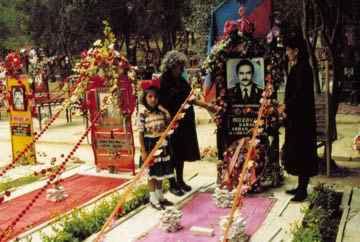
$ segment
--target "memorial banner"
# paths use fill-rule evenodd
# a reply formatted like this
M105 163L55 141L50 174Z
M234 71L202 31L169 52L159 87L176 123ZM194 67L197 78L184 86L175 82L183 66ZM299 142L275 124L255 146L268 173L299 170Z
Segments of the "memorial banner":
M33 128L31 111L32 109L31 91L29 85L28 77L23 75L16 78L14 77L9 77L7 80L8 94L10 117L11 140L12 146L12 156L15 157L19 153L24 150L27 145L32 142L33 136ZM36 162L35 148L33 145L29 150L23 157L20 161L21 164L35 164Z

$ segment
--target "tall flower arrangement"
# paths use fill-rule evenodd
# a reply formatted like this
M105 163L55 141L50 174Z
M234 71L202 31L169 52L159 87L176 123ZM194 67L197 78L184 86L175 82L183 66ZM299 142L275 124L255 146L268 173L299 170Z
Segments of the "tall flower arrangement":
M112 94L105 96L98 114L91 120L91 124L84 132L81 137L66 157L62 156L64 160L57 169L52 172L45 186L44 185L24 209L18 214L7 228L0 232L0 241L6 241L10 238L15 227L23 217L33 206L39 198L51 184L58 185L62 180L58 178L65 170L65 166L69 161L82 142L99 118L104 110L110 105L117 101L116 98L119 98L118 80L121 75L126 75L126 71L129 67L127 60L118 53L114 48L116 40L108 23L104 22L105 27L104 30L105 39L95 41L92 48L82 53L80 62L76 64L74 71L77 73L78 78L75 85L76 87L70 98L66 99L51 120L46 124L45 128L36 134L30 145L33 145L39 138L50 126L60 114L64 110L72 105L77 105L78 100L83 97L88 89L93 87L104 86L110 87ZM12 74L16 74L21 65L18 63L16 55L11 55L9 61L11 61L7 68ZM17 160L21 158L21 155L25 154L29 146L25 150L0 172L0 176L4 175L6 171L14 167Z
M59 106L55 107L55 113L52 118L47 121L44 127L37 133L35 135L33 139L17 156L13 158L12 162L0 170L0 176L5 175L10 169L14 168L17 163L49 128L60 115L62 111L63 111L79 104L79 100L85 95L87 89L105 84L114 94L104 99L103 105L108 105L116 100L120 95L117 81L120 76L126 74L126 71L129 67L127 60L114 49L116 39L108 23L104 20L104 40L99 40L95 41L92 48L87 51L84 51L81 55L81 60L76 65L74 69L77 76L77 79L74 86L76 87L68 98ZM16 75L20 73L23 66L19 55L15 53L10 53L7 58L4 66L5 66L7 75Z
M264 57L265 63L265 88L262 94L259 111L244 106L240 113L247 113L256 112L257 119L254 122L254 127L251 131L250 138L244 138L229 146L223 155L224 158L219 167L219 178L218 182L225 186L230 190L236 188L235 196L228 223L224 233L224 242L226 239L236 210L242 206L243 196L257 184L261 175L259 172L263 172L267 162L265 154L269 148L267 136L271 133L275 133L282 118L282 109L276 99L276 91L283 79L284 71L282 50L273 45L266 45L264 40L256 40L248 33L243 33L234 25L229 22L225 28L225 33L223 39L216 44L202 66L203 73L211 76L213 84L216 85L217 95L215 102L220 108L216 115L216 122L219 128L224 125L225 116L230 105L226 97L227 93L226 84L226 62L228 58L237 58Z
M105 26L104 30L105 40L99 40L101 39L95 41L92 48L81 53L81 58L80 62L76 64L74 70L82 84L81 87L81 93L85 93L86 90L90 88L103 86L110 87L110 91L116 93L119 76L126 74L126 71L129 67L128 61L125 57L121 56L119 52L115 50L114 46L115 46L116 39L108 23L104 21ZM104 104L107 104L112 101L114 97L112 96L105 100ZM79 98L77 95L73 99Z

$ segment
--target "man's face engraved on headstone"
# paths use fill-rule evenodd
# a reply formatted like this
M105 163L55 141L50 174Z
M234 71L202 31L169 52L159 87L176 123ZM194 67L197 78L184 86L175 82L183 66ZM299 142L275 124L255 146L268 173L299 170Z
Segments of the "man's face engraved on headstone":
M243 65L238 68L238 73L237 71L238 78L240 82L240 85L245 86L247 86L251 84L253 76L253 71L251 67L252 66L247 65Z

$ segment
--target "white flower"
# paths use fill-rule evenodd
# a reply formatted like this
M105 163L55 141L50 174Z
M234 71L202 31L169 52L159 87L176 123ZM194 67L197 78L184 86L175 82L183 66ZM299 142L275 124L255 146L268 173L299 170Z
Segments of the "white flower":
M97 40L92 44L95 46L101 46L102 42L99 38L98 40Z
M72 103L75 103L78 99L79 98L75 95L72 95L70 99L71 104Z

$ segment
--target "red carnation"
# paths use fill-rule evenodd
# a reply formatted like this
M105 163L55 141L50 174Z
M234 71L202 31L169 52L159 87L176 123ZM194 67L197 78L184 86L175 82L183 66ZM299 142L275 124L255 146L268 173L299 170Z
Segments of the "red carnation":
M88 69L90 66L90 62L86 61L82 61L84 62L81 62L81 67L86 68L84 69Z
M5 60L5 66L7 70L8 74L13 75L11 74L15 74L18 72L22 69L23 65L20 58L19 54L13 52L9 54L8 54Z
M224 27L224 35L227 36L232 32L236 30L237 30L237 26L236 22L232 21L226 21Z
M85 50L81 53L81 58L86 58L88 56L88 52L89 51Z

